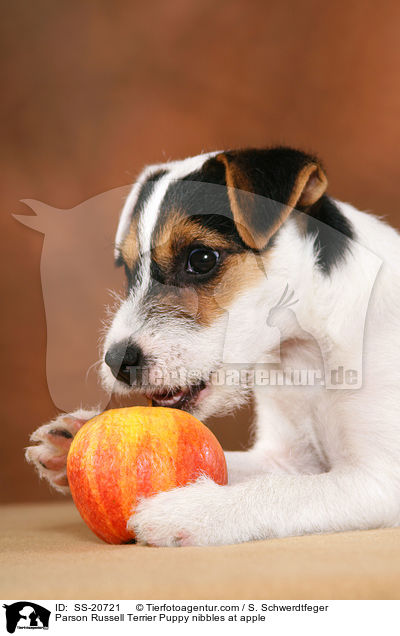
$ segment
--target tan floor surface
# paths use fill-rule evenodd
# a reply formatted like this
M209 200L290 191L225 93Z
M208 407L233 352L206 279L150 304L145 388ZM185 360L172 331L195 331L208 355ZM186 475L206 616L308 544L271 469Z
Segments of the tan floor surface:
M0 597L4 599L271 599L341 599L400 598L400 529L391 529L289 538L220 547L154 548L131 545L111 546L98 540L84 524L72 503L62 503L3 506L0 510Z

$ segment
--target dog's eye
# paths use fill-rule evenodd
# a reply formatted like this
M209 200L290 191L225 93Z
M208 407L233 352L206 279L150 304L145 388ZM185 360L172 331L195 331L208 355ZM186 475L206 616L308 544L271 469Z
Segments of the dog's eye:
M190 273L197 274L206 274L212 271L219 261L220 256L218 251L207 248L196 248L191 250L188 257L186 270Z

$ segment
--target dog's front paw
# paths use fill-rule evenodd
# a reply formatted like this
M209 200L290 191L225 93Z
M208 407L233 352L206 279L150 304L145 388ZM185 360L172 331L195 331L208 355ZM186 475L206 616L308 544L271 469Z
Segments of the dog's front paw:
M50 484L54 488L60 492L67 493L69 490L66 469L67 456L72 440L77 432L85 422L95 416L96 412L81 409L72 413L60 415L51 422L40 427L31 435L30 440L39 444L26 448L25 455L27 461L35 466L41 478L45 478Z
M229 497L229 487L218 485L209 478L202 477L195 483L158 494L149 498L142 499L128 522L127 527L129 531L134 532L138 543L147 544L153 546L188 546L215 545L233 542L230 520L231 515Z

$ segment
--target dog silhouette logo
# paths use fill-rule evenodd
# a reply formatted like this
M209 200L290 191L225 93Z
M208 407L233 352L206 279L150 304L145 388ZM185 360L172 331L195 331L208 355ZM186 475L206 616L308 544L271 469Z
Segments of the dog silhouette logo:
M51 614L50 610L30 601L20 601L9 605L5 604L2 606L5 608L6 616L6 626L8 633L13 634L16 629L48 629L50 614Z

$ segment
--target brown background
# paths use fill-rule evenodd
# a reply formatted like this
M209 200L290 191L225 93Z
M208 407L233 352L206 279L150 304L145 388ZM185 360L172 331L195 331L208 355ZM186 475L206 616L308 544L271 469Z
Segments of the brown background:
M96 194L131 182L144 164L225 147L287 143L315 152L323 158L330 178L330 192L357 205L387 215L392 224L400 223L398 208L400 167L399 129L400 5L394 1L380 2L364 0L324 3L319 0L281 0L277 2L236 0L102 1L81 3L69 0L16 0L12 3L1 2L1 140L0 147L2 248L1 252L2 290L2 365L0 370L2 394L1 493L2 501L26 501L56 498L23 462L23 450L30 432L57 413L46 384L46 326L39 267L44 236L17 223L9 213L30 214L20 199L35 198L59 208L72 208ZM227 448L238 448L246 444L249 416L246 411L240 418L216 422L215 429ZM93 277L89 292L98 302L105 295L101 279ZM65 355L64 347L59 366L73 374L76 357ZM105 234L105 229L96 225L93 232ZM114 216L104 224L116 225ZM74 333L73 321L66 326Z

